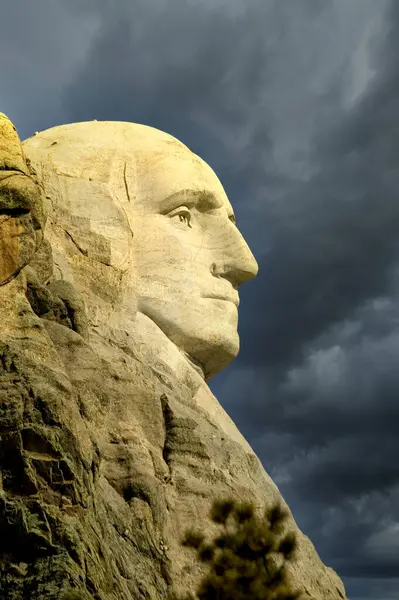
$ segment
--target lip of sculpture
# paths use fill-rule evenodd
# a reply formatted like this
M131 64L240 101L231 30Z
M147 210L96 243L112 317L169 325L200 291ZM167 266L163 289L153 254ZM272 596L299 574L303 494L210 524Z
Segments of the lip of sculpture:
M239 306L239 298L238 294L234 295L235 296L230 295L214 294L210 295L207 295L206 298L215 299L225 301L232 303L237 307Z

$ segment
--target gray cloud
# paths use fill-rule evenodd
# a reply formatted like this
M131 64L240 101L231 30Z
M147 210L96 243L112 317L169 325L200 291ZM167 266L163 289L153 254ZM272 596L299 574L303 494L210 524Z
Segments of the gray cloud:
M34 3L27 3L20 0L3 3L1 9L0 32L0 50L3 61L0 67L1 85L0 98L2 109L16 125L23 140L35 131L62 123L64 116L61 105L65 88L74 77L77 69L87 53L92 39L99 25L99 18L94 14L82 16L78 19L70 13L65 3L48 0L38 0Z

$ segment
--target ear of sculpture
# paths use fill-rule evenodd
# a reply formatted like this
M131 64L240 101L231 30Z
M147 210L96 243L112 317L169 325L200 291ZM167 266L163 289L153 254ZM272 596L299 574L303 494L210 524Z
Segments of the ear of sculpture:
M6 284L16 277L23 267L28 264L40 246L43 238L43 231L46 219L44 197L43 191L31 172L27 163L17 131L11 122L4 114L0 112L0 286Z

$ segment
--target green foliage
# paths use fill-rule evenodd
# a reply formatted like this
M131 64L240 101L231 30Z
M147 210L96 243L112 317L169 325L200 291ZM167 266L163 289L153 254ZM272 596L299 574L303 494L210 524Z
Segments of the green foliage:
M203 534L191 530L187 531L182 544L195 550L200 561L209 565L209 573L202 581L195 595L190 595L180 598L175 595L169 595L169 600L254 600L299 600L303 597L300 591L291 589L287 575L286 562L294 558L296 547L296 538L293 532L284 535L285 523L288 513L279 503L266 510L263 521L255 515L254 509L250 503L237 503L233 498L214 502L209 516L216 523L224 527L223 532L213 540L212 544L207 543Z

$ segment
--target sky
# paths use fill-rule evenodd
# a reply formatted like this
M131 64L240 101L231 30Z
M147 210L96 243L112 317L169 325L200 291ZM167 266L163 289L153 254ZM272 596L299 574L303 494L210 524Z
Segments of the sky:
M334 568L343 579L349 600L399 600L399 164L399 3L394 0L123 0L36 0L32 2L0 0L0 110L10 116L22 139L54 125L95 119L140 122L171 133L207 161L220 177L236 213L238 225L258 261L259 277L241 287L240 324L241 349L238 358L211 382L211 388L249 442L286 499L300 528L311 538L324 563Z

